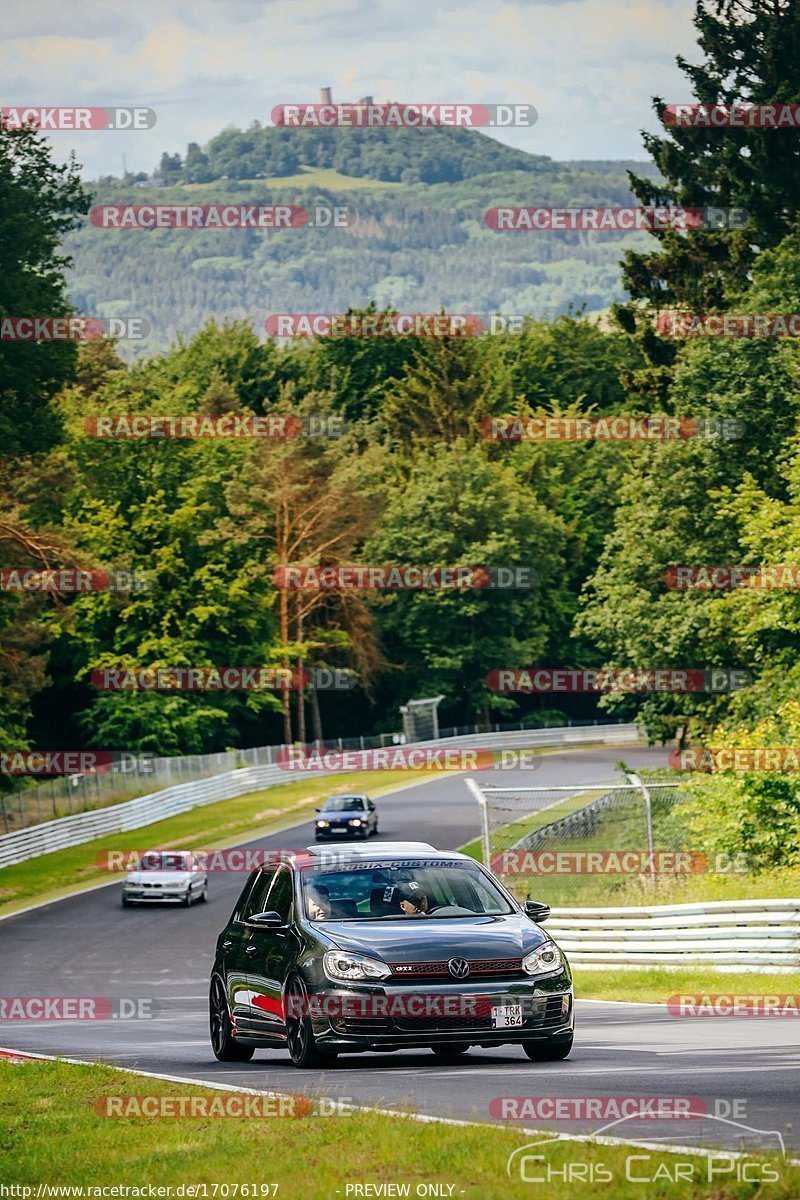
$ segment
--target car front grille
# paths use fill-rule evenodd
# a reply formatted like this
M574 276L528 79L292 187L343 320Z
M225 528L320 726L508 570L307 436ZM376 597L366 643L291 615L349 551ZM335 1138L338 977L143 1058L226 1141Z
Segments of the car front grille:
M453 1016L436 1014L419 1016L399 1015L392 1018L380 1016L343 1016L332 1019L331 1024L335 1032L345 1035L367 1036L397 1032L421 1036L433 1032L504 1032L492 1030L492 1007L501 997L476 996L469 997L463 1014ZM510 1028L509 1032L545 1032L565 1024L569 1014L569 1007L564 1011L562 994L543 997L521 997L510 995L502 998L504 1004L522 1003L523 1009L523 1026Z
M434 980L445 978L453 979L448 964L449 960L431 962L390 963L393 981L412 979L416 981ZM521 957L511 959L468 960L469 974L464 978L503 979L523 976Z
M454 1016L404 1017L395 1021L397 1028L405 1032L476 1030L492 1031L492 998L481 997L473 1013ZM521 1003L523 1008L523 1026L515 1028L543 1030L557 1027L565 1022L565 1018L562 1014L562 997L558 995L545 998L521 998L510 996L504 998L504 1004Z

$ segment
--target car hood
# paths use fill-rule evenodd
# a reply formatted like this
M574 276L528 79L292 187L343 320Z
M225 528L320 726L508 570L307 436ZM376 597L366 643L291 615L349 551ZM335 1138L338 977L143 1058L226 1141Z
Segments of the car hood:
M369 955L392 963L434 961L456 957L475 959L519 958L549 939L546 934L521 913L501 916L480 916L465 918L413 918L388 920L325 922L315 926L336 948Z
M148 870L146 871L135 871L126 876L126 881L138 884L145 882L163 884L178 885L191 881L192 871L162 871Z
M347 819L355 817L364 818L368 815L366 811L361 809L333 810L322 809L316 816L316 819Z

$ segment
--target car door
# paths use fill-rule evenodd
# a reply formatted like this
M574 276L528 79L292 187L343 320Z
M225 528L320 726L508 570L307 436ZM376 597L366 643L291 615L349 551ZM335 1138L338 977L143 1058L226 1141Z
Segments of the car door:
M367 800L369 828L375 833L377 833L378 823L376 809L375 805L371 800Z
M285 1016L283 1000L285 981L294 962L299 943L291 922L294 914L293 878L291 869L285 863L275 874L261 910L265 912L276 911L281 917L281 926L269 928L250 928L245 952L248 960L248 974L253 1030L268 1038L283 1040L285 1029Z
M199 896L203 894L207 886L207 875L205 869L200 861L195 855L190 855L190 868L192 873L191 880L191 888L193 897Z
M223 937L221 949L225 975L228 1003L234 1026L241 1031L250 1031L253 1024L249 977L248 973L249 959L246 952L249 935L246 920L254 912L263 911L263 904L274 875L274 869L255 872L249 890L244 890Z

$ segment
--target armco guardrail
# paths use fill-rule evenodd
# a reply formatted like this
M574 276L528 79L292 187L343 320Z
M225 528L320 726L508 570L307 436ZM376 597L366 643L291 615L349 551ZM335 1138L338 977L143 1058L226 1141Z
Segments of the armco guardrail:
M62 818L0 837L0 868L61 849L83 843L110 833L120 833L142 827L192 809L286 782L286 773L276 766L244 768L207 779L178 785L123 803ZM307 777L307 773L293 773L293 778Z
M110 833L120 833L139 828L191 809L309 776L309 772L287 771L273 765L247 767L204 779L177 785L119 804L61 818L0 836L0 868L61 849L83 843ZM636 726L630 725L600 725L477 735L415 743L415 748L453 743L459 746L514 749L600 742L613 745L633 743L640 738Z
M106 807L179 785L245 768L276 765L286 750L286 744L179 756L157 757L148 753L120 752L111 771L50 777L12 792L0 791L0 836L56 819ZM484 736L501 735L503 740L492 741L496 745L527 745L528 734L522 722L486 729L477 724L441 730L438 739L457 738L460 745L479 744ZM386 748L405 740L400 733L383 734L334 739L326 743L313 742L315 747L341 751L354 751ZM592 726L619 725L602 717L593 719ZM542 730L548 735L551 729L546 722ZM538 727L530 733L543 732Z
M554 908L546 929L563 948L572 965L586 968L691 965L711 966L729 970L786 972L800 970L800 898L691 903L649 907Z

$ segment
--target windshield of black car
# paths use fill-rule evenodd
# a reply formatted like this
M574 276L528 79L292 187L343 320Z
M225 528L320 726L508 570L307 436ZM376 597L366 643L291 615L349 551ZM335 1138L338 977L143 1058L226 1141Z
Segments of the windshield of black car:
M461 918L478 915L505 915L515 911L492 880L482 872L476 864L427 860L423 863L387 864L348 864L334 869L310 868L301 874L305 914L313 920L392 920ZM410 902L402 903L409 896Z
M143 856L139 868L144 871L185 871L190 869L188 860L183 854L167 853L155 853L149 853Z
M324 804L324 812L364 811L365 803L363 799L359 797L332 797Z

